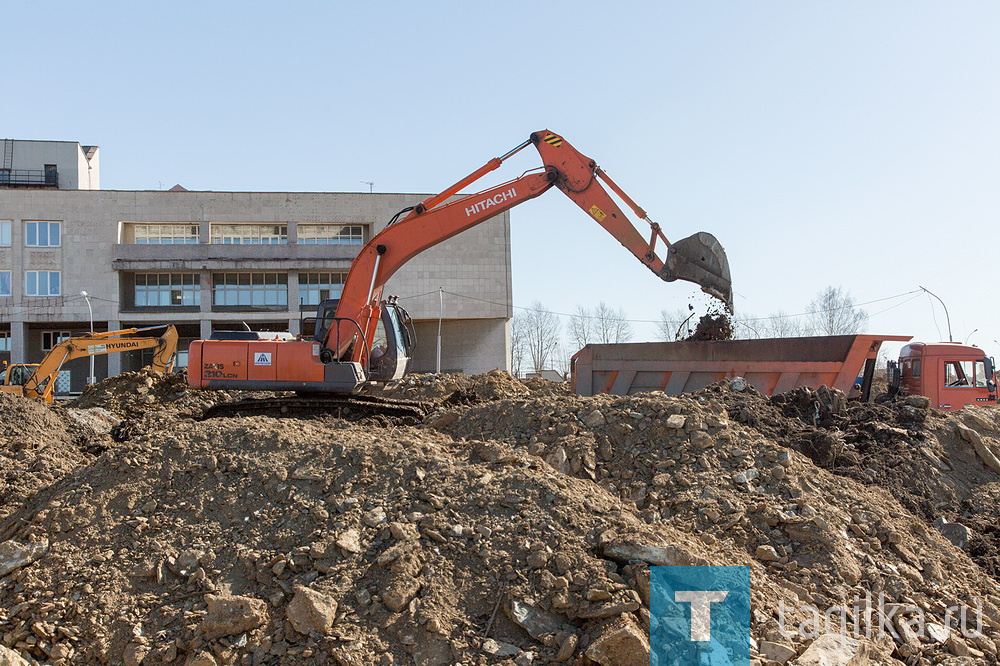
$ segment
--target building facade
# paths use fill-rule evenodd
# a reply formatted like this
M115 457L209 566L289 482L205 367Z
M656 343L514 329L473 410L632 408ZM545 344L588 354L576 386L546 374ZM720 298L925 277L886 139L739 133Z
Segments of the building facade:
M427 197L417 194L250 192L119 191L99 189L96 148L61 142L14 142L8 180L0 185L0 360L35 363L59 340L91 330L109 330L175 323L181 335L179 361L184 366L189 341L208 337L213 330L253 329L301 333L302 319L313 316L319 300L338 297L353 257L398 211ZM436 338L441 329L441 370L480 373L496 368L509 369L509 321L512 314L509 215L504 213L417 256L388 281L385 293L397 295L416 322L417 344L412 371L433 371L437 365ZM95 357L95 375L99 379L142 366L149 351ZM89 371L89 359L78 359L60 375L60 392L81 391ZM41 164L41 178L22 174ZM33 155L34 162L19 164L18 155ZM84 181L88 188L67 187Z

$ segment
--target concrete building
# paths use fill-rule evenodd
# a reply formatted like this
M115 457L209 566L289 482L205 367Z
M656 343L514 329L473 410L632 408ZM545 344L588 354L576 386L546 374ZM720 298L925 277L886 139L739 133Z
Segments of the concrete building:
M181 364L186 364L187 343L219 330L250 328L300 333L301 319L312 316L320 299L338 296L353 257L398 211L427 197L419 194L251 192L125 191L99 190L98 149L73 143L6 140L0 194L0 361L37 362L59 339L90 330L90 304L96 331L174 323L181 334ZM417 256L389 281L385 294L396 294L415 320L418 342L412 370L434 371L439 316L442 330L442 370L476 373L509 366L509 321L512 316L509 215L504 213ZM96 357L97 379L139 367L147 358L140 352ZM60 391L81 391L89 371L89 359L79 359L60 376Z

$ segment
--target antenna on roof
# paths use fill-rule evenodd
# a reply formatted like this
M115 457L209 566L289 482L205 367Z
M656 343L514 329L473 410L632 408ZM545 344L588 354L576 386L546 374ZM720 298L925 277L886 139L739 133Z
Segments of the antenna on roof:
M374 183L373 181L359 181L365 184L369 185L370 191L370 193L373 193Z

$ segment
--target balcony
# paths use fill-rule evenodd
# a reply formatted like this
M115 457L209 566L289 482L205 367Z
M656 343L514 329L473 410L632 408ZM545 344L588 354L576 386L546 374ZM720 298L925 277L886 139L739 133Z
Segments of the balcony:
M286 244L282 245L193 244L114 244L112 251L112 268L117 271L220 270L226 271L239 270L346 270L361 248L356 245L335 246Z
M44 188L58 188L58 171L55 169L33 170L23 169L0 169L0 187L21 187Z

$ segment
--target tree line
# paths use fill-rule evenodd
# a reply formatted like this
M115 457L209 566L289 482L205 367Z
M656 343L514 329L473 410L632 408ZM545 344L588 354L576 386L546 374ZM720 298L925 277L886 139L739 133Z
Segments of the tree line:
M516 376L553 369L564 374L568 371L569 356L589 343L623 343L633 340L634 330L623 309L610 307L602 301L594 308L578 307L563 325L562 315L553 312L536 300L529 309L515 313L511 325L511 371ZM789 314L781 310L762 317L742 313L730 318L735 338L743 339L858 334L867 328L869 316L843 288L830 286L818 293L802 314ZM656 329L658 341L674 341L683 339L692 334L698 321L695 311L661 310Z

